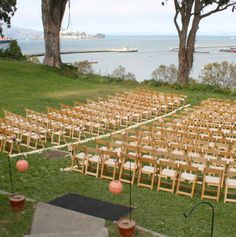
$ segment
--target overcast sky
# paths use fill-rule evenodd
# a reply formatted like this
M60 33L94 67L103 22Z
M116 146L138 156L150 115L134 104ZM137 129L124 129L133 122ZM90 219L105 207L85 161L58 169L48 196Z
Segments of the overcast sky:
M119 34L125 33L136 34L176 34L176 31L173 22L174 11L173 0L169 0L168 6L163 7L161 4L162 0L71 0L71 14L72 22L69 31L84 31L88 33L92 33ZM15 15L12 19L12 25L15 26L38 30L42 30L41 15L41 0L17 0L17 11ZM236 13L232 13L230 9L221 13L218 13L202 21L200 27L199 34L218 35L236 35ZM68 8L67 8L63 23L63 28L66 28L68 20Z

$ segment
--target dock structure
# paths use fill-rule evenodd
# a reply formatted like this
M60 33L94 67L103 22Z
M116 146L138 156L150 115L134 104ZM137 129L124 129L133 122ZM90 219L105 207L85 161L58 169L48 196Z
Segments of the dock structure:
M93 53L107 53L111 52L120 53L131 53L138 52L138 49L134 49L126 47L125 48L117 49L106 49L90 50L79 50L63 51L62 50L61 55L70 54ZM25 56L32 57L37 57L44 56L45 54L45 52L41 53L26 54Z

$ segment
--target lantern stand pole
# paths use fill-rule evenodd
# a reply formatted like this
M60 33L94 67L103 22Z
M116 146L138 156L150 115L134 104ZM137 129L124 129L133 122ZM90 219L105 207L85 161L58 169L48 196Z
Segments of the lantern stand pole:
M11 160L10 156L8 156L8 160L9 174L10 179L11 189L12 195L14 193L13 186L12 174L11 163L10 158Z
M131 216L132 218L131 213L132 210L131 205L132 203L131 190L132 192L131 187L131 183L132 179L131 176L132 178L131 165L131 160L130 163L130 188L129 192L130 190L129 200L130 214L130 223L131 221Z

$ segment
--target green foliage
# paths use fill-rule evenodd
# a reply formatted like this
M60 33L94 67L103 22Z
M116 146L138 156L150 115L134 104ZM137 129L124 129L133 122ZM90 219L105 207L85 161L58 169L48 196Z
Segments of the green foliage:
M12 59L18 60L22 60L26 58L22 55L21 49L16 40L13 41L12 41L6 49L1 49L0 52L0 57Z
M34 56L35 57L28 57L26 58L28 62L35 64L40 64L40 59L39 61L38 57Z
M177 81L177 77L178 71L175 65L174 66L173 64L169 66L161 65L156 69L152 72L151 77L152 80L162 83L176 83Z
M204 66L204 68L202 70L200 77L201 78L203 83L206 84L219 87L228 88L235 88L236 86L236 64L223 61L225 62L219 63L212 63Z
M134 74L130 72L127 72L125 67L124 67L120 65L108 76L112 79L110 80L120 81L124 81L130 84L138 84L138 81L137 83L136 78Z
M94 72L91 64L88 60L84 60L86 61L75 62L74 65L77 69L78 76L82 74L92 74Z
M151 79L153 80L146 80L141 84L158 87L163 87L176 90L183 91L187 91L204 92L207 96L207 93L216 93L229 96L236 96L236 92L233 90L229 88L224 88L220 86L216 85L212 85L201 83L196 82L195 80L191 79L189 84L183 85L176 83L171 83L158 81Z
M1 0L0 3L0 20L1 20L7 23L8 26L10 26L11 22L11 18L14 14L16 10L16 0Z

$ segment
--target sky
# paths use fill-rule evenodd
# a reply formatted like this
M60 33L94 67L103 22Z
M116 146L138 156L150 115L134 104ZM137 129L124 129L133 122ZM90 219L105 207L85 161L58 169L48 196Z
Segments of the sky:
M88 33L123 34L149 34L176 35L176 30L173 21L174 11L173 0L169 0L168 4L164 8L161 4L162 0L71 0L71 23L68 31L84 31ZM12 19L12 25L14 26L38 30L43 30L41 19L41 0L17 0L17 11L15 15ZM213 15L208 18L203 20L200 25L199 34L206 35L236 35L236 13L232 13L230 9ZM68 7L67 7L63 22L62 28L66 29L68 22Z

